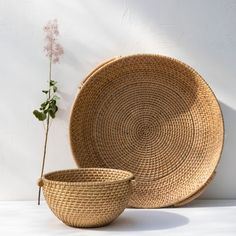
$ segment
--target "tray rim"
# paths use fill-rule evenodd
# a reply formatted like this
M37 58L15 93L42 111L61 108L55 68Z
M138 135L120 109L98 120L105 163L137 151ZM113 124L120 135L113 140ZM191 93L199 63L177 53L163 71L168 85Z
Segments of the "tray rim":
M81 92L84 88L91 77L94 74L101 70L108 65L116 61L121 60L132 57L139 56L144 56L159 57L171 60L181 64L189 69L199 76L206 87L209 89L217 104L220 112L220 116L222 123L222 141L220 149L219 157L217 161L214 169L206 181L202 184L193 192L187 195L184 199L180 199L175 201L170 204L163 205L160 207L149 205L151 206L140 206L132 205L128 207L135 208L150 209L154 208L171 207L177 207L182 206L189 203L201 195L207 188L209 184L216 174L216 170L218 167L220 162L224 147L225 139L225 123L223 114L222 109L220 103L211 87L201 75L193 68L189 65L183 62L178 59L172 57L159 54L153 54L139 53L137 54L133 54L122 56L120 55L109 59L104 61L96 66L90 73L88 73L84 80L80 83L79 89L75 95L74 101L72 103L71 109L69 117L69 141L73 158L77 166L77 167L84 168L79 165L78 161L75 156L72 146L71 133L71 124L73 109L76 102ZM115 168L110 166L107 168Z

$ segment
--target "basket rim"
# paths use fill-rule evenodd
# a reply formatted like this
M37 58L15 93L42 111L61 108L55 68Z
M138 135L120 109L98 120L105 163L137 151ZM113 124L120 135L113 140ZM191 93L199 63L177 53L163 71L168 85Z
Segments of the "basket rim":
M116 183L120 183L125 182L130 180L134 180L134 175L132 172L118 169L106 168L80 168L76 169L66 169L49 172L43 175L43 177L41 178L44 183L56 184L63 185L83 186L88 186L103 185L107 185ZM47 177L48 175L66 172L68 173L69 172L74 173L72 172L87 171L85 170L98 171L106 171L121 172L129 174L129 176L125 178L117 180L108 180L103 182L101 181L94 181L76 182L60 181L47 179Z

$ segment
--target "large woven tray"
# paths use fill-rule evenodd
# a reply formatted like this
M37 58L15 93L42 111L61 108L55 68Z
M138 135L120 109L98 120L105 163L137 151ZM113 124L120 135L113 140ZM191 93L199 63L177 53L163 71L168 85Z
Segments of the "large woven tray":
M150 208L176 205L190 199L202 190L214 172L219 160L223 145L224 131L222 114L218 103L211 89L197 72L185 64L172 58L156 55L136 55L114 59L98 67L88 76L75 100L71 114L70 127L70 137L72 150L76 163L82 167L102 167L122 169L135 173L136 182L129 206Z

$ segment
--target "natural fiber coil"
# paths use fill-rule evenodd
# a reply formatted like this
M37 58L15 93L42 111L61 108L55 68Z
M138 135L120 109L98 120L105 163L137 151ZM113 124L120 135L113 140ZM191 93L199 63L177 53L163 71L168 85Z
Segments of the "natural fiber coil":
M70 137L73 154L78 165L82 167L105 167L129 170L135 174L136 180L130 202L130 206L150 208L174 205L188 199L204 186L214 171L218 163L223 145L224 134L222 113L216 98L211 89L197 72L182 62L168 57L156 55L136 55L118 58L102 65L91 73L84 83L81 90L76 99L72 110L70 124Z
M185 199L180 202L177 203L172 206L176 207L180 207L184 206L188 204L200 196L207 188L214 178L214 177L216 173L215 170L210 177L204 185L195 193L189 197Z
M81 169L57 171L45 175L41 180L43 188L43 192L48 205L52 211L61 221L70 226L77 227L99 227L110 223L120 215L126 207L128 203L131 191L131 181L133 178L133 174L127 171L107 169L93 168L81 168Z

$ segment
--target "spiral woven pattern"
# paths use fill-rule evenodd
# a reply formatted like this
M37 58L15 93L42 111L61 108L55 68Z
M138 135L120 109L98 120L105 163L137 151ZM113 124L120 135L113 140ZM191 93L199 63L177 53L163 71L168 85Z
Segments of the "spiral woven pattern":
M72 110L70 124L70 137L73 154L78 165L82 167L107 167L128 170L135 174L136 181L130 202L130 206L148 208L170 206L187 199L202 188L214 171L219 160L223 144L223 119L219 105L211 89L197 72L185 64L172 58L156 55L136 55L119 58L102 65L89 75L76 99Z
M132 173L120 170L93 168L83 168L85 169L67 170L54 172L47 174L42 178L43 192L49 207L56 216L67 225L75 227L97 227L109 224L119 216L127 206L131 191L131 179L134 177Z

